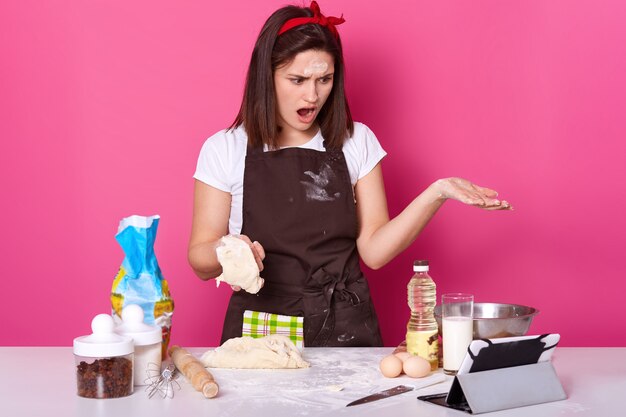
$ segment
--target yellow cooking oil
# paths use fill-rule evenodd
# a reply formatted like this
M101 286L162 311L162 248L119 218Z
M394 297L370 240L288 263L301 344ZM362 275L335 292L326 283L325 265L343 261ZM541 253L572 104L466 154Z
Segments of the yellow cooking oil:
M408 296L408 304L411 310L411 315L407 324L406 343L408 352L428 360L433 371L438 369L438 326L434 316L434 310L436 303L436 285L429 274L429 264L427 260L416 260L413 266L414 274L409 282L407 286Z

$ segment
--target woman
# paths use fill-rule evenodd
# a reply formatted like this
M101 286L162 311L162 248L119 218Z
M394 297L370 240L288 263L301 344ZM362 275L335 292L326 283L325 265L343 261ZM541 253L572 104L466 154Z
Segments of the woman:
M208 139L201 150L196 173L193 223L189 249L189 262L200 279L214 278L222 272L215 252L223 235L232 234L249 243L266 283L257 295L235 290L231 298L223 327L222 341L241 335L243 311L250 310L303 317L305 346L381 346L382 342L367 283L359 267L359 256L369 268L379 269L410 245L443 203L449 198L486 209L510 209L508 202L496 200L497 193L459 178L440 179L431 185L393 219L389 219L380 163L385 153L375 136L365 125L352 121L344 90L344 68L341 41L336 27L344 22L343 18L325 17L314 1L309 8L286 6L272 14L260 32L251 58L242 105L233 125Z

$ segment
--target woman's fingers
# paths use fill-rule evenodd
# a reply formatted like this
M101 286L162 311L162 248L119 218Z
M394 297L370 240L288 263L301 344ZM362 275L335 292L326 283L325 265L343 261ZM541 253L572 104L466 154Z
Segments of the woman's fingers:
M265 253L264 249L261 244L257 241L254 241L253 244L257 251L260 256L261 260L265 259Z
M483 196L479 196L474 199L474 205L481 208L489 210L508 210L512 209L511 205L505 200L500 200Z
M264 269L263 260L265 256L264 250L258 242L253 242L255 243L250 243L250 247L254 255L255 260L257 263L260 272Z
M463 203L485 209L490 210L511 210L512 206L506 200L499 200L497 191L486 187L482 187L462 178L454 177L443 180L442 194L447 198L455 199Z
M508 202L503 200L498 203L500 204L496 204L489 206L483 207L484 209L491 210L513 210L513 207Z
M485 196L479 196L472 199L472 205L485 209L490 210L511 210L512 206L508 202L504 200L500 200L492 198L489 198Z
M249 246L252 252L259 269L261 272L264 268L263 262L262 262L265 257L265 252L263 247L258 241L252 242L248 236L244 235L237 235L238 238L246 242Z

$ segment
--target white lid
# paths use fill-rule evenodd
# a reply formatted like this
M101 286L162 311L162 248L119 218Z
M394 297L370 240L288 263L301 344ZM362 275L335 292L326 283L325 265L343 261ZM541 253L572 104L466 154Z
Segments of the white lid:
M91 322L92 334L75 338L73 344L74 354L87 357L112 357L130 354L134 352L134 347L132 338L114 333L114 322L112 317L107 314L97 314Z
M149 345L162 342L162 329L158 326L154 326L143 323L144 315L143 309L139 305L131 304L124 307L122 311L122 324L121 324L115 328L115 332L121 335L132 337L136 346L140 346Z
M414 260L413 271L416 272L424 272L429 271L429 264L427 260L416 260L415 262Z

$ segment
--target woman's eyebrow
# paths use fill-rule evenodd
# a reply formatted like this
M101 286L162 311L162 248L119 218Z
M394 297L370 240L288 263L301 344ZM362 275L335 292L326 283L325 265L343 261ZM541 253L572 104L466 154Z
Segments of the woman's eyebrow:
M308 79L312 77L314 75L306 76L302 74L288 73L287 76L290 77L295 77L304 79ZM318 78L322 78L335 75L334 74L334 72L330 72L332 73L328 73L321 76Z

